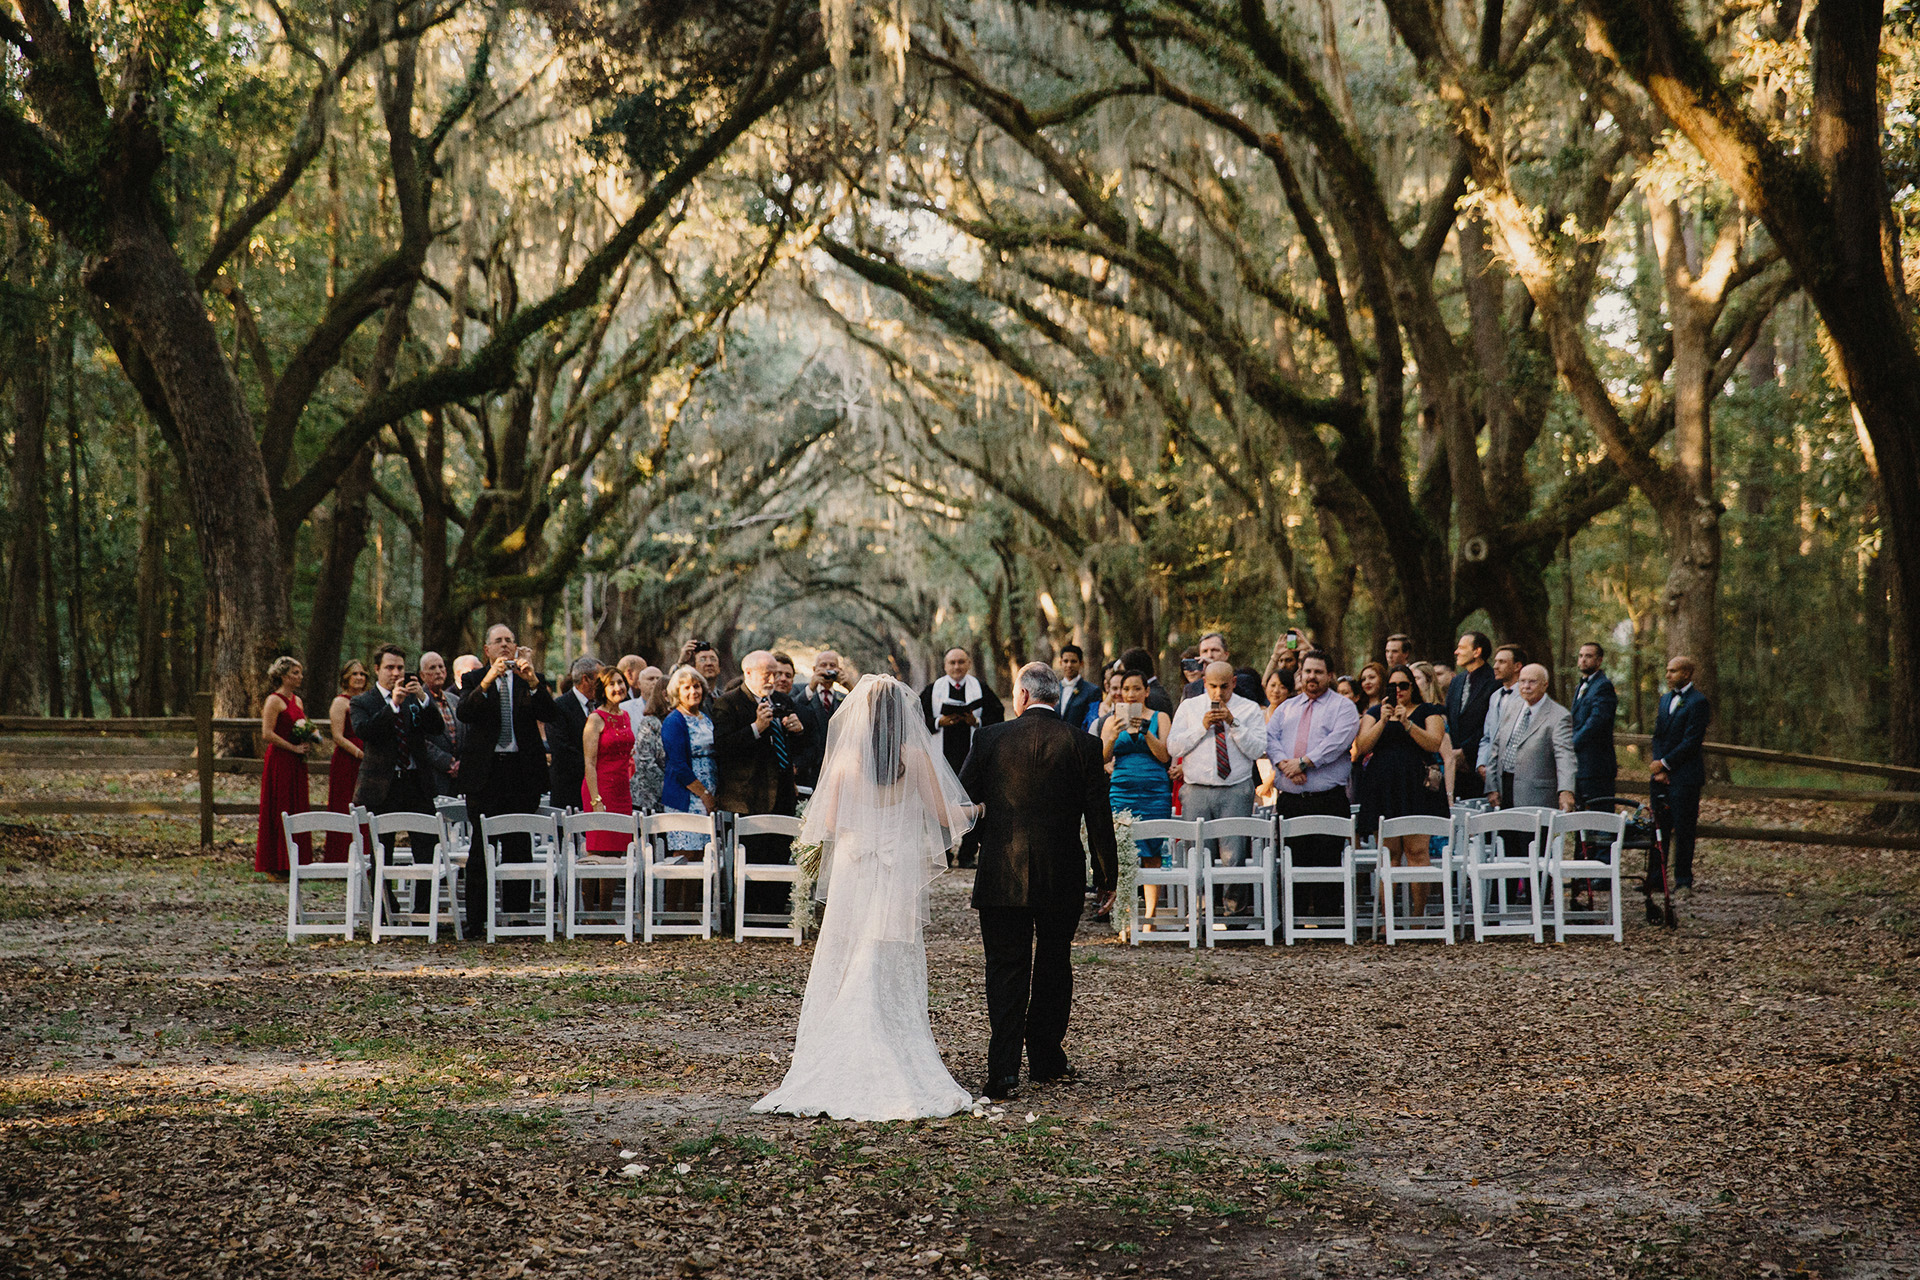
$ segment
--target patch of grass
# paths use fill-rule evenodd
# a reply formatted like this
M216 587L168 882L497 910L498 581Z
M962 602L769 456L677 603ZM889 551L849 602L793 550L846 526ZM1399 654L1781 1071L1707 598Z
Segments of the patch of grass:
M1300 1145L1302 1150L1312 1152L1348 1151L1353 1148L1357 1131L1345 1124L1334 1124Z

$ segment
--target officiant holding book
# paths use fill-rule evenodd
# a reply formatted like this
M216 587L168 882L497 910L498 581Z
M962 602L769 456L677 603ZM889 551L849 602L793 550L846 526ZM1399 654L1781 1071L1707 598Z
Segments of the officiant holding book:
M965 763L977 729L1004 721L1004 708L998 697L973 674L971 658L965 649L953 648L944 657L944 675L936 679L920 693L920 702L928 729L939 736L946 760L957 773ZM971 868L977 862L978 837L970 833L958 848L958 866Z

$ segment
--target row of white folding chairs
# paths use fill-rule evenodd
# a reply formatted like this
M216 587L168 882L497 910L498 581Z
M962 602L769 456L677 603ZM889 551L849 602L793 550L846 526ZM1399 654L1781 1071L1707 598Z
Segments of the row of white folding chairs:
M1161 941L1212 946L1222 940L1246 939L1273 945L1277 932L1286 945L1315 940L1358 942L1357 897L1363 863L1374 885L1374 935L1388 942L1427 940L1453 943L1471 921L1475 940L1521 932L1544 942L1542 898L1551 895L1556 939L1578 934L1603 934L1622 941L1620 877L1625 819L1617 813L1508 810L1441 817L1418 815L1382 820L1380 840L1417 836L1445 840L1429 866L1394 865L1387 849L1359 850L1352 817L1312 816L1290 819L1143 820L1133 825L1135 841L1164 841L1162 865L1137 870L1132 942ZM1568 918L1565 888L1574 880L1605 880L1611 891L1600 920ZM1339 916L1304 917L1295 910L1296 889L1313 884L1338 888L1343 906ZM1441 911L1438 919L1400 915L1398 889L1420 885L1439 891ZM1309 836L1339 840L1341 855L1336 865L1299 865L1292 841ZM1532 886L1524 920L1506 907L1502 881L1523 876ZM1232 888L1244 888L1250 898L1248 915L1216 917L1216 897ZM1228 865L1218 853L1221 839L1246 839L1249 853L1243 865ZM1143 890L1156 885L1166 897L1168 911L1146 917ZM1523 853L1512 856L1491 838L1506 832L1524 839ZM1581 856L1598 842L1611 845L1605 857ZM1456 892L1456 873L1465 880L1465 900Z
M676 813L637 815L548 812L481 817L477 834L489 881L488 941L510 936L556 937L563 916L565 935L612 934L631 942L637 926L645 942L661 934L712 937L718 923L721 853L713 817ZM368 916L371 940L397 936L437 937L441 922L461 926L464 902L458 880L471 856L471 834L464 804L439 803L436 814L338 814L324 811L282 816L290 855L288 939L307 934L353 936L358 914ZM797 883L799 871L791 864L757 864L735 857L733 880L735 938L774 937L803 941L793 913L747 913L745 888L749 882ZM348 836L350 853L342 863L301 862L295 837L332 833ZM799 820L781 815L752 815L735 820L733 837L798 836ZM306 906L300 887L318 882L343 881L343 910L316 910ZM587 881L612 882L625 890L613 912L588 912L580 888ZM663 886L674 882L700 884L698 911L666 911ZM400 911L394 890L418 883L433 884L427 912ZM705 837L697 861L664 854L665 837L681 832ZM592 853L585 848L588 835L604 833L627 837L622 853ZM528 885L528 909L506 913L501 886L516 881ZM509 836L529 841L531 860L505 862L500 846ZM380 837L408 832L408 859L389 858ZM436 839L435 856L423 861L411 857L411 846L425 835Z

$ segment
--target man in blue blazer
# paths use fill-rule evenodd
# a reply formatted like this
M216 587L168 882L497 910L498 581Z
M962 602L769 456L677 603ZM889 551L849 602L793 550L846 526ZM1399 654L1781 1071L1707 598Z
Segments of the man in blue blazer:
M1576 764L1575 790L1577 807L1585 810L1593 799L1615 795L1617 771L1614 737L1618 700L1614 686L1602 668L1605 653L1598 643L1588 642L1580 646L1577 660L1580 677L1570 709ZM1605 805L1607 811L1613 810L1610 802Z
M1703 746L1711 713L1708 699L1693 683L1694 659L1684 654L1671 657L1665 671L1669 692L1662 696L1651 746L1651 776L1656 795L1664 789L1670 808L1668 845L1672 858L1674 888L1689 889L1692 885L1692 866L1700 797L1705 781Z

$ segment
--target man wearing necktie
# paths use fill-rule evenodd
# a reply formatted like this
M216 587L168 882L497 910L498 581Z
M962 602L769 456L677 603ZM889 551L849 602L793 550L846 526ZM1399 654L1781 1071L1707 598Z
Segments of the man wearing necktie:
M756 650L742 659L742 686L715 699L711 713L719 778L716 796L718 809L737 815L795 814L798 800L794 763L807 746L810 735L791 698L775 690L776 658L770 651ZM787 908L791 888L775 883L749 884L746 911L755 915L783 913ZM760 836L743 841L743 855L749 863L784 863L790 859L791 839L779 836Z
M354 734L361 739L365 751L353 801L376 815L401 812L433 813L431 774L424 745L430 740L446 747L444 723L428 699L418 674L407 674L404 653L395 645L384 645L375 655L375 685L352 700L349 710ZM415 861L430 860L438 846L431 836L410 836ZM428 911L434 887L431 881L416 882L414 911ZM390 857L398 836L383 837L383 843Z
M807 687L797 700L802 720L807 723L808 737L806 746L795 759L796 784L809 790L816 785L824 757L825 742L832 718L843 702L850 673L843 679L843 660L836 651L826 650L817 655Z
M1280 705L1267 725L1266 748L1276 770L1277 810L1282 819L1318 815L1345 817L1351 813L1346 787L1351 774L1351 748L1359 729L1359 712L1351 700L1331 690L1329 658L1322 650L1309 650L1299 658L1297 676L1300 692ZM1297 889L1295 911L1301 915L1335 915L1340 913L1341 893L1337 886L1309 885ZM1296 865L1329 866L1340 864L1340 844L1336 837L1308 837L1292 842Z
M1257 780L1255 762L1264 755L1267 727L1260 706L1235 692L1235 671L1227 661L1214 661L1203 671L1204 696L1184 699L1175 711L1166 746L1170 755L1180 763L1184 779L1181 794L1182 819L1197 820L1252 816ZM1220 865L1242 866L1248 855L1248 842L1242 837L1221 842ZM1226 892L1226 914L1241 914L1250 909L1250 889L1238 885Z
M1705 782L1703 745L1711 716L1709 700L1693 683L1695 665L1692 657L1682 654L1671 658L1665 671L1669 691L1661 700L1651 746L1651 777L1655 814L1667 836L1667 846L1672 856L1673 888L1692 889L1692 866L1701 791ZM1656 892L1664 886L1649 882L1648 893Z
M487 629L484 646L487 664L469 671L462 682L454 716L464 728L459 740L459 780L478 841L481 817L537 813L541 795L550 787L549 759L540 735L540 723L552 724L555 714L553 695L543 675L532 665L532 650L521 650L510 627L498 622ZM484 858L476 847L467 865L465 936L470 940L483 940L493 901ZM505 882L500 891L501 910L508 915L524 914L530 907L531 885L525 880ZM525 863L532 859L530 838L513 834L498 841L501 862Z

